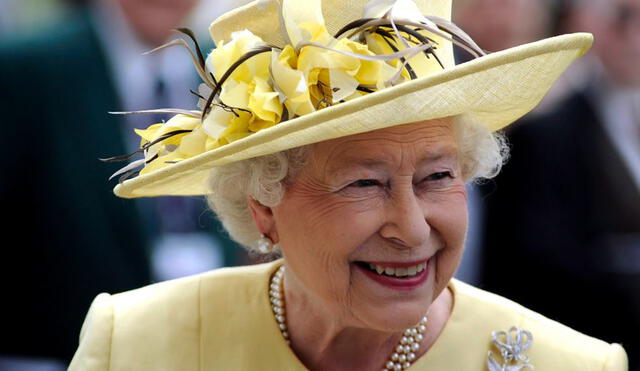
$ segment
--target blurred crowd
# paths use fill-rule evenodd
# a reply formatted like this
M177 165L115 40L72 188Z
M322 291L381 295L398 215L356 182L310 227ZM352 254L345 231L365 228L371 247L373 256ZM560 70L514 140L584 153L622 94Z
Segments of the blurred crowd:
M142 57L142 53L178 36L170 30L191 24L198 35L207 35L206 24L222 12L248 1L54 0L4 0L0 2L0 107L3 136L0 195L6 218L1 227L6 242L0 256L0 282L3 294L4 337L0 342L0 370L63 370L75 350L82 321L92 299L100 292L117 292L213 268L255 262L231 242L202 199L165 197L157 199L121 200L111 194L113 183L106 180L121 164L104 164L96 159L134 151L139 143L133 130L167 118L162 116L110 115L106 112L165 107L194 108L197 100L190 92L199 86L188 55L179 49L168 49ZM453 20L483 48L492 52L568 32L593 32L595 39L594 48L566 72L539 107L505 132L513 152L499 177L470 187L471 222L467 250L457 277L505 296L587 334L609 341L622 343L630 357L632 370L640 370L640 341L635 335L640 326L640 0L454 0ZM215 46L201 37L205 53Z
M482 233L480 243L482 256L478 284L485 289L501 294L564 324L595 337L623 344L629 354L631 370L640 370L640 341L635 333L640 329L640 0L572 0L568 1L512 0L465 0L457 2L457 22L483 47L495 51L556 34L575 32L591 32L596 39L591 52L572 66L536 110L510 127L506 134L512 150L510 158L497 178L479 186L477 190L481 198L482 217L476 220Z

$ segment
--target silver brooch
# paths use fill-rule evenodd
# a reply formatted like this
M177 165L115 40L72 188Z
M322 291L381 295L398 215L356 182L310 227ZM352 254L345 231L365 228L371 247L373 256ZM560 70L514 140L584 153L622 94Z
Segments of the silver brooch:
M500 351L500 355L502 359L501 363L495 359L492 351L488 352L487 366L489 371L518 371L526 369L534 370L533 365L529 364L529 358L523 353L532 346L533 338L531 332L516 327L512 327L507 331L496 331L492 332L492 344Z

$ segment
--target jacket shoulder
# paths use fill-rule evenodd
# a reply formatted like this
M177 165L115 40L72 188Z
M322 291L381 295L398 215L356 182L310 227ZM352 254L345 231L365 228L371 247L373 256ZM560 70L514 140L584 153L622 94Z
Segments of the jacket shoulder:
M154 310L154 304L161 304L166 305L183 300L194 300L202 294L222 294L240 289L247 286L252 286L256 281L264 278L272 268L272 263L247 266L221 268L199 274L153 284L141 288L112 295L113 306L121 313L131 314L141 308L145 310Z
M493 331L507 331L513 326L530 332L533 338L532 347L525 353L530 359L531 364L538 369L587 370L609 370L624 371L628 369L628 363L625 351L619 344L611 344L579 332L529 309L504 297L480 289L455 280L456 299L462 302L471 311L486 313L485 325L491 327ZM490 349L495 354L499 354L498 349L494 347Z
M113 327L113 308L110 294L102 293L95 298L83 323L80 335L80 344L69 366L69 371L82 370L93 371L110 369L111 338Z
M137 289L113 295L101 294L96 297L85 320L80 337L80 343L69 370L110 370L143 369L197 369L200 358L202 317L211 316L210 311L225 312L239 302L229 298L243 296L244 302L258 280L263 280L273 267L273 263L252 266L224 268L201 274L154 284ZM210 297L216 297L215 306L205 304Z

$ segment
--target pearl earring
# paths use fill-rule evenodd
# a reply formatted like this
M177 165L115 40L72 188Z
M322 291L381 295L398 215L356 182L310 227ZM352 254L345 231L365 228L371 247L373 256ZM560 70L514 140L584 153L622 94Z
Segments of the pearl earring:
M265 234L261 234L261 236L256 242L256 246L257 250L261 253L266 254L273 252L274 248L278 244L274 245L271 241Z

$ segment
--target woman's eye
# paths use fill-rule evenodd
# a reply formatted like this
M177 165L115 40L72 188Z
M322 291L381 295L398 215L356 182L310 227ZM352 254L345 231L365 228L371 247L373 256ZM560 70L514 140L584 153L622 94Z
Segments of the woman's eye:
M349 185L349 186L361 188L364 187L369 187L376 186L380 184L380 182L374 179L362 179L354 182Z
M430 175L425 178L425 180L430 181L436 181L441 180L446 178L450 178L453 179L453 176L451 172L447 171L443 172L438 172Z

